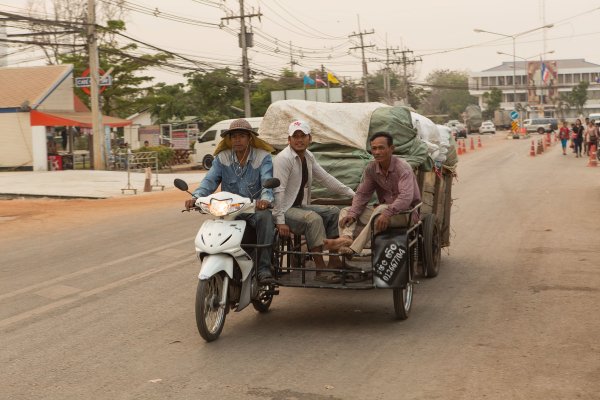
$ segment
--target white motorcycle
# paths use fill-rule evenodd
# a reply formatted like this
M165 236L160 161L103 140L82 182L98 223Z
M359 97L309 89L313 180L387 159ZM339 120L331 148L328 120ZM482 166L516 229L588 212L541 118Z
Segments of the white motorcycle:
M260 251L272 252L272 248L254 244L247 244L244 238L246 230L246 220L234 220L237 214L254 212L254 203L251 199L227 192L218 192L195 200L195 211L215 217L202 223L195 239L195 247L197 256L201 264L195 302L196 323L201 336L208 342L218 339L224 325L226 316L230 308L240 311L252 303L256 310L263 313L268 311L273 298L278 292L273 284L259 285L256 270L256 261ZM279 186L279 180L274 178L264 181L263 188L275 188ZM189 193L187 183L180 179L174 179L174 185L179 189ZM255 251L254 259L244 248Z

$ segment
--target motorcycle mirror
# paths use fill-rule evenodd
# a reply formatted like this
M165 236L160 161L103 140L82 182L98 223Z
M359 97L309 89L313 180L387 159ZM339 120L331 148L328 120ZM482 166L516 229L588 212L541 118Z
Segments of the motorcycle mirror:
M177 188L182 191L188 191L188 186L186 182L181 179L177 178L175 179L174 180L174 186Z
M280 180L277 178L272 178L265 180L263 184L263 187L268 189L272 189L276 188L280 186Z

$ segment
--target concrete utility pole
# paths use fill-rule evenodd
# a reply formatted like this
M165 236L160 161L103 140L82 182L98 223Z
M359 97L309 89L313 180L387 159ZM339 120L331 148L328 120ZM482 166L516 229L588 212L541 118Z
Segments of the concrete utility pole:
M290 69L293 74L294 70L294 65L297 65L298 63L295 59L294 61L293 54L292 43L290 40Z
M102 115L100 111L99 96L99 60L97 44L95 12L95 4L94 0L88 0L88 32L89 58L90 75L91 79L90 86L93 141L93 168L96 170L104 170L106 167L105 163L104 144L104 131L102 125Z
M352 32L354 33L348 36L353 37L360 36L360 46L352 47L349 50L361 48L362 58L363 78L365 97L365 102L369 102L368 89L368 77L367 62L365 58L365 53L364 48L375 47L374 45L364 45L363 36L370 34L374 34L374 29L369 32L365 31L361 32L360 29L360 21L358 25L359 33Z
M407 49L400 51L395 51L394 54L401 54L397 61L393 62L396 64L401 64L403 69L403 97L405 100L406 104L409 104L408 100L410 84L409 82L407 69L408 65L415 64L422 61L421 57L411 57L407 55L414 53L408 49Z
M385 61L377 58L369 58L369 62L383 62L385 65L383 77L383 83L385 96L385 100L387 104L393 104L393 99L391 91L391 70L390 65L392 62L390 58L390 52L394 52L395 50L394 48L390 48L386 47L385 49L379 49L381 50L385 50L386 54ZM387 47L387 41L386 44Z
M8 65L7 56L7 43L4 41L0 41L0 67L5 67ZM0 18L0 39L6 40L7 38L6 27L6 21L4 18Z
M259 21L262 15L260 12L251 14L245 14L244 5L244 0L240 0L240 15L221 18L221 20L240 19L240 46L242 49L242 69L243 75L244 97L244 103L245 117L251 117L250 90L250 71L247 54L247 47L253 47L252 37L247 37L245 18L259 17ZM250 43L248 43L248 39L250 39Z

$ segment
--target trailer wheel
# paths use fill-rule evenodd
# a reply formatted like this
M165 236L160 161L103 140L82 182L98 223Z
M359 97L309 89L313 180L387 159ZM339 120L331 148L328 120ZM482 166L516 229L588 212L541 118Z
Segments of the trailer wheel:
M205 170L209 170L211 168L213 161L213 156L209 154L208 154L204 156L202 160L202 166Z
M393 296L394 310L396 319L401 320L406 320L409 316L411 310L413 297L413 283L409 281L404 288L396 288L392 289Z
M423 219L423 242L422 246L423 262L423 270L425 277L430 278L436 277L439 272L441 255L440 234L439 228L434 214L426 214Z

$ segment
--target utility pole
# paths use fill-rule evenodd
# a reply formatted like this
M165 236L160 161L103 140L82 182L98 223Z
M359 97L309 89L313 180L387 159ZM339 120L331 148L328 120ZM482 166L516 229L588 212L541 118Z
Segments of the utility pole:
M369 58L369 62L382 62L386 65L383 71L383 82L385 102L390 105L393 104L393 97L391 91L391 70L390 65L392 62L390 59L390 52L396 51L395 49L386 47L387 48L378 50L385 50L386 54L385 61L377 58ZM386 45L387 47L387 40Z
M422 61L421 57L411 57L407 55L414 53L412 51L407 49L400 51L395 51L394 54L401 54L398 60L393 63L397 64L401 64L403 69L403 97L406 103L409 104L408 100L410 84L408 78L408 73L407 69L408 65L415 64L418 62Z
M249 14L245 14L244 5L244 0L240 0L240 15L221 18L221 20L240 19L240 39L239 44L242 49L242 69L243 75L244 97L244 103L245 117L251 117L250 90L250 72L247 54L247 47L253 47L252 32L248 38L246 30L246 18L259 17L259 21L262 15L261 12Z
M88 28L89 62L91 82L90 83L91 109L92 116L93 150L93 168L96 170L102 170L106 169L105 163L104 146L104 131L102 125L102 115L100 111L99 96L99 60L97 44L95 10L95 4L94 0L88 0L87 20Z
M297 65L298 63L295 59L294 61L293 54L292 43L290 40L290 69L293 74L294 70L294 65Z
M364 86L365 98L365 102L369 102L368 89L368 77L367 62L365 58L365 48L374 47L374 45L364 45L363 35L374 34L374 30L372 28L370 32L365 31L361 32L360 29L360 20L358 25L359 33L352 32L354 33L348 36L353 37L360 36L360 46L352 47L351 46L350 50L361 48L362 58L363 80Z
M8 54L7 49L7 43L4 41L0 41L0 67L5 67L8 65L7 54ZM6 27L6 19L4 18L0 18L0 39L6 40L7 38Z

